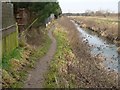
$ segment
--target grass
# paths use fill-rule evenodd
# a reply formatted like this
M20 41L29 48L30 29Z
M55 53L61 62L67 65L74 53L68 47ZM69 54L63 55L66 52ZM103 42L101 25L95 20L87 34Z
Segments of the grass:
M3 77L2 75L3 79L3 83L4 81L3 87L11 87L12 84L18 81L16 80L18 75L18 78L20 73L17 72L17 69L16 71L13 65L13 61L15 65L16 64L18 66L19 69L22 64L20 63L18 64L17 62L22 62L20 61L22 58L22 54L24 51L24 49L20 47L15 49L10 53L8 54L3 56L2 61L2 65ZM15 62L16 60L16 63Z
M19 47L15 49L11 52L11 53L3 56L2 61L2 68L5 69L9 69L10 65L10 61L12 58L20 60L21 58L21 54L23 51L23 49Z
M2 59L3 75L3 88L22 88L24 85L24 81L25 81L28 74L28 72L27 71L34 67L34 66L37 61L38 60L46 54L50 46L51 42L51 41L47 34L45 34L41 37L43 37L40 43L40 45L37 45L39 46L35 48L27 44L26 44L21 47L17 48L10 53L11 54L5 55ZM41 32L43 33L47 33L46 30L45 32Z
M68 42L67 37L67 32L63 30L63 29L59 27L59 30L58 28L54 30L54 32L53 33L56 38L57 42L57 49L56 54L55 54L53 59L50 65L50 67L49 71L45 77L46 79L44 86L46 88L54 88L69 87L73 87L75 86L73 82L71 82L71 76L67 75L67 65L69 62L70 61L66 61L73 58L74 56L74 55ZM62 79L66 77L67 76L68 76L69 80L66 80L62 81ZM63 72L60 70L65 69ZM69 83L66 83L67 82Z

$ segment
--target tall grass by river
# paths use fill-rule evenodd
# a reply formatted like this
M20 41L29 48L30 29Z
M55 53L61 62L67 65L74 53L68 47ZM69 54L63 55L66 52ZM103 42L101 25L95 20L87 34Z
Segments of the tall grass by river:
M108 17L104 18L106 17L98 17L84 16L73 16L69 18L73 19L80 24L80 26L84 28L88 28L99 33L100 35L114 41L118 36L118 21L117 17L112 18Z

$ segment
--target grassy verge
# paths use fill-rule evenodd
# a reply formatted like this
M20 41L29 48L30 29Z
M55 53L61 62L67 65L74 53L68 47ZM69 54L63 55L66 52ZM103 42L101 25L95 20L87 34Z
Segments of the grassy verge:
M50 65L50 68L48 73L47 74L45 83L44 87L49 88L54 88L69 87L75 87L75 83L73 82L74 78L74 75L70 74L72 75L68 75L69 73L69 65L70 65L72 61L73 64L75 60L76 62L75 57L72 51L68 41L67 38L67 32L62 28L58 26L59 27L55 29L53 33L56 38L57 42L57 49L56 54L55 54L53 59Z
M18 82L20 87L21 83L22 81L23 83L22 79L23 81L26 75L26 72L24 70L26 67L26 65L30 64L30 61L28 60L30 52L31 52L29 48L29 50L26 50L24 49L20 47L14 50L14 51L9 54L4 56L2 59L2 80L3 78L2 82L3 88L8 88L16 86L19 86L15 84L18 84Z
M24 81L26 80L28 72L27 71L32 68L33 68L35 63L36 63L38 59L44 56L47 52L50 46L51 42L51 41L47 34L47 31L42 31L41 34L42 32L42 37L39 45L36 47L26 44L24 45L23 41L21 47L20 47L16 49L11 53L10 54L3 57L2 60L2 67L3 67L2 72L3 76L2 74L3 81L2 82L3 88L22 88L24 85ZM34 38L33 42L35 40Z

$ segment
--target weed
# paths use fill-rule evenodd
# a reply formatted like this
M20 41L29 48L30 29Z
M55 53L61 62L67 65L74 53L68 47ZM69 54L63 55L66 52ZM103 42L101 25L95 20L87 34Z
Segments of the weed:
M2 68L7 70L8 69L10 68L10 61L12 58L20 60L21 56L21 54L23 51L23 49L19 47L19 48L14 49L11 53L8 54L3 56L2 61Z
M74 86L74 85L70 80L65 80L65 82L64 82L62 81L61 83L62 76L64 78L65 78L64 75L64 74L67 75L68 78L70 76L64 73L68 72L67 71L66 65L67 65L69 61L67 61L69 56L70 59L70 56L71 58L70 53L72 53L71 48L67 40L67 32L64 31L62 27L61 29L60 26L58 30L58 28L54 30L54 31L53 33L56 38L57 42L57 49L56 54L55 54L53 59L50 65L50 67L49 71L45 77L46 79L44 86L44 87L49 88L57 88L66 87L70 87ZM67 84L66 81L69 81L68 82ZM68 57L65 56L68 55ZM63 70L63 71L60 70L64 69Z

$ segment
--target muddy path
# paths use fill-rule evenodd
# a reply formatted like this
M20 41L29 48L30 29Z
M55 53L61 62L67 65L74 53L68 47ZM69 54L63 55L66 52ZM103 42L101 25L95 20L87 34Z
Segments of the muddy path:
M27 79L25 83L24 89L25 88L43 88L44 76L44 75L47 71L49 67L50 62L52 59L56 51L56 41L52 34L52 30L54 30L54 25L51 29L50 31L49 29L48 35L50 38L52 42L49 50L46 55L41 58L37 63L34 69L30 71Z

